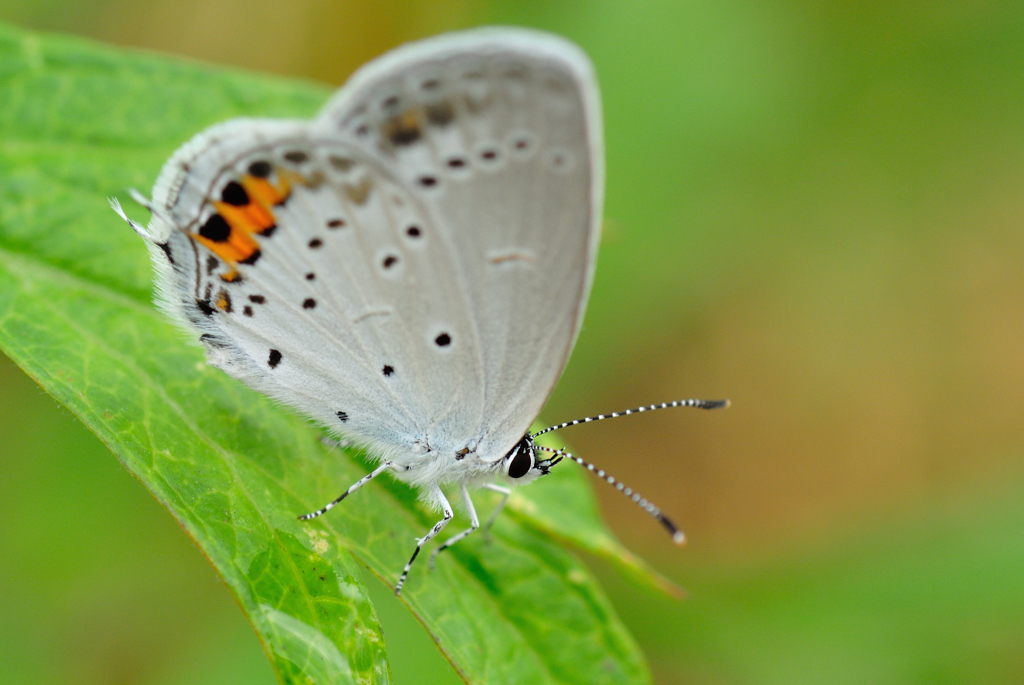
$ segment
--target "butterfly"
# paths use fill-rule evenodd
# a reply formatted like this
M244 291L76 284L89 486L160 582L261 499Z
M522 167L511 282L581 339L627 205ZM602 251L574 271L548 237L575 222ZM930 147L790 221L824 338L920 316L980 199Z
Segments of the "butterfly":
M602 119L594 68L579 47L559 37L526 29L489 28L444 35L401 47L360 68L312 121L237 119L208 128L179 149L164 166L150 199L132 193L153 214L148 228L129 220L114 199L113 208L146 240L155 270L159 306L199 337L209 363L364 448L377 467L325 507L300 519L316 518L384 471L416 488L442 518L420 538L394 589L398 595L419 552L454 516L442 486L458 487L472 526L444 542L431 557L480 528L469 490L481 486L504 493L544 475L564 457L584 465L634 499L682 541L682 533L654 506L606 474L564 451L540 447L529 430L562 372L578 334L594 273L604 186ZM611 416L670 406L716 407L723 402L688 400L569 422L548 430Z

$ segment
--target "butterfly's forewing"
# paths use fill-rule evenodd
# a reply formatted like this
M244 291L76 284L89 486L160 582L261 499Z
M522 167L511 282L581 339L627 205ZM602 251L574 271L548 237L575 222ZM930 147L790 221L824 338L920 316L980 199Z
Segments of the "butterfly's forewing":
M327 425L370 442L384 455L452 453L466 446L488 461L500 458L528 429L561 372L579 326L592 272L603 178L596 88L586 58L564 41L522 30L486 30L443 37L402 48L363 68L312 123L235 120L206 131L180 150L167 165L154 191L159 236L166 236L166 247L153 248L157 262L164 260L161 287L167 306L199 329L212 362L259 389L285 401Z
M598 236L603 184L603 158L599 99L589 61L574 45L552 36L522 30L485 29L418 43L394 52L362 69L325 109L319 121L351 135L415 189L446 238L457 270L449 276L458 282L470 305L476 338L481 341L483 366L480 453L499 457L521 437L540 410L563 369L579 327L590 284ZM434 185L421 187L427 179L438 179Z

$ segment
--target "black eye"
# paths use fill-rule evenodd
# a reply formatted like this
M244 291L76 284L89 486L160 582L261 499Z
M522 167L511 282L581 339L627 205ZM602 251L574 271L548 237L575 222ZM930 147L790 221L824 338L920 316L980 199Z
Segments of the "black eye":
M516 450L509 463L507 469L507 475L512 478L520 478L526 475L533 466L532 450L528 446L520 445Z

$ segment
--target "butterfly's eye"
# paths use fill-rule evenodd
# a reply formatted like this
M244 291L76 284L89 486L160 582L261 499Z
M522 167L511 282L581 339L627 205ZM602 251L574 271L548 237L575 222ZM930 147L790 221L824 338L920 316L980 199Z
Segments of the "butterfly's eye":
M524 476L532 469L534 464L533 451L530 446L523 441L518 444L506 458L506 472L509 477L518 479Z

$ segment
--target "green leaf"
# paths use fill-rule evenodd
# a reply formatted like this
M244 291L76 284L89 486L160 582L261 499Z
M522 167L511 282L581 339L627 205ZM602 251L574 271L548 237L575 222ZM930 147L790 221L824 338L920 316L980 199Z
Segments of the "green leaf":
M178 145L206 125L234 116L310 116L330 93L320 86L244 74L104 48L68 38L50 38L0 26L0 259L0 343L8 355L90 427L176 518L221 575L255 629L282 683L390 682L390 672L379 622L362 580L359 561L392 586L419 536L437 519L418 504L415 492L400 483L380 478L320 520L301 524L295 516L327 502L367 471L367 461L323 446L308 423L204 363L202 351L151 307L150 265L142 242L110 212L105 199L131 186L149 188L163 162ZM602 525L583 472L568 465L511 500L511 516L499 517L490 537L474 535L440 558L434 573L423 562L414 568L401 597L466 682L595 683L649 682L643 657L587 569L564 548L566 542L610 559L653 587L669 587L623 549Z

